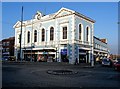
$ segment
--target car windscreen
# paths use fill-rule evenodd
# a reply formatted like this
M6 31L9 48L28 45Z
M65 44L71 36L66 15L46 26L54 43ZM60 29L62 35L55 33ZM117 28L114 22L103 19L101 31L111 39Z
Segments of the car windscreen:
M120 61L120 59L116 59L119 61Z
M101 61L105 62L109 62L111 60L107 59L104 59Z
M120 64L120 60L116 63L119 64Z

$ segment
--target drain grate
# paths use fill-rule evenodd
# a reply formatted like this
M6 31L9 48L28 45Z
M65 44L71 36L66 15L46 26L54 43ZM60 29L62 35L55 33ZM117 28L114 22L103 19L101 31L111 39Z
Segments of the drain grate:
M47 72L48 74L59 75L66 75L77 74L78 72L70 70L48 70Z

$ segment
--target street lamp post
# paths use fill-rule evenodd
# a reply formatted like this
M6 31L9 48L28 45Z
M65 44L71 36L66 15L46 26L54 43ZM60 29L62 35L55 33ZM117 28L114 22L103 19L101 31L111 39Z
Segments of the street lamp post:
M56 63L57 61L57 46L56 48Z
M32 61L32 48L34 48L34 43L32 43L31 46L31 63Z
M25 22L24 24L24 55L23 53L24 57L24 61L26 61L26 54L25 56L26 51L25 40L26 29Z
M57 50L57 46L56 48L54 44L52 47L54 47L56 52L56 56L55 60L57 63L57 52L58 54Z
M31 63L32 61L32 43L31 45Z
M21 26L20 39L20 61L22 61L22 51L21 47L22 39L22 31L23 19L23 7L22 5L22 9L21 18Z
M33 45L32 40L33 36L32 38L33 34L32 36L33 32L33 20L34 14L32 17L32 24L31 35L31 63L32 61L32 51Z

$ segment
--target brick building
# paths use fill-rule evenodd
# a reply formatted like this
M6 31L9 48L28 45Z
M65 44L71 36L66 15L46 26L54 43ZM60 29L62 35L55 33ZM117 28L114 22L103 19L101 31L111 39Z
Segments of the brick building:
M4 39L2 41L2 57L9 56L14 56L14 45L15 37L12 37Z

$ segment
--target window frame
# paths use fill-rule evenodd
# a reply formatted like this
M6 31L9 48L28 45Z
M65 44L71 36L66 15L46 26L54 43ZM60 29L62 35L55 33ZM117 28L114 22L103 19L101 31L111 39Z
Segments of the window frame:
M51 27L50 30L50 41L53 41L54 39L54 27Z
M67 34L68 32L67 31L68 27L67 26L63 26L62 28L62 32L63 36L62 34L62 39L67 39ZM65 28L67 29L64 29ZM66 30L66 31L65 32L65 30Z
M41 35L41 41L44 42L45 40L45 30L46 29L42 28ZM44 33L44 34L43 35L43 33Z
M34 30L34 42L37 42L37 30Z
M78 25L78 30L79 28L78 32L79 30L78 35L79 33L78 37L79 35L78 39L81 40L82 40L82 31L83 27L81 23Z
M86 30L86 40L88 43L89 39L89 27L87 25Z
M30 43L30 31L28 31L27 34L27 43Z

